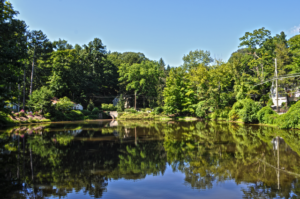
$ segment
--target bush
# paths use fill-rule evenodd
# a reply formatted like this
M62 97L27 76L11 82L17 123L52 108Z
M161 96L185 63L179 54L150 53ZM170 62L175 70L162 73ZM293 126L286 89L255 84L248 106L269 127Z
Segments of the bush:
M160 114L165 110L161 107L156 107L154 110L155 114Z
M152 112L152 109L151 108L147 108L146 107L145 112Z
M87 110L92 111L94 108L94 104L92 100L90 99L89 103L87 107Z
M45 118L50 119L51 118L51 114L49 113L45 113L44 116Z
M66 113L66 117L71 120L83 120L84 118L84 117L83 113L79 110L71 110L67 115Z
M85 116L91 115L91 112L88 110L81 110L82 114Z
M211 118L215 120L220 119L228 119L230 110L231 109L227 107L223 109L217 109L212 113Z
M65 116L62 112L58 111L55 111L55 115L54 113L55 117L55 121L56 120L60 121L65 120Z
M74 104L69 98L65 96L65 97L59 99L57 103L55 104L55 108L60 111L65 112L71 110L74 105Z
M273 103L272 99L269 99L267 103L267 107L268 105L269 107L273 105Z
M92 111L92 114L95 115L99 114L99 110L96 106Z
M19 117L24 117L25 115L25 111L22 109L19 113Z
M241 119L243 122L248 123L258 122L257 113L260 109L261 108L260 105L251 99L244 99L238 101L233 105L232 109L229 113L228 118L229 116L229 120L234 120Z
M89 114L88 119L99 119L99 116L97 115L90 115Z
M101 106L101 108L105 111L116 111L117 110L117 106L116 108L113 104L104 104L104 102Z
M257 118L260 123L267 124L271 124L275 123L274 118L275 118L279 115L269 107L263 107L259 112L258 110L257 117Z
M208 106L207 105L206 101L200 101L197 105L196 112L195 112L197 117L204 118L206 118L210 107Z
M48 88L44 86L32 92L32 95L30 95L30 98L28 102L28 105L34 109L34 110L38 111L43 110L41 111L46 112L50 110L52 105L51 98L55 97L54 96L53 92Z
M125 104L122 93L119 98L117 99L119 99L117 105L117 111L120 112L124 111L125 107Z
M15 122L9 117L8 117L7 113L0 111L0 125L14 124Z
M280 115L276 121L276 122L280 128L300 128L300 101L298 101L298 102L291 106L287 113Z
M129 109L125 109L125 112L133 113L137 113L137 111L135 109L131 108Z

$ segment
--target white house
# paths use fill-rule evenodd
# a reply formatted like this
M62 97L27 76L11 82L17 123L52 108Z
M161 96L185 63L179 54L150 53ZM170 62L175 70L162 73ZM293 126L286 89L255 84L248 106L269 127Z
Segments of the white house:
M300 91L299 89L295 89L297 90L293 92L294 89L285 89L285 91L287 94L278 93L278 105L281 106L282 104L283 103L287 103L287 97L289 101L297 101L300 96ZM277 107L276 89L276 88L272 83L272 86L270 92L270 98L271 98L273 102L273 106Z
M14 103L13 104L9 103L8 105L4 106L4 108L9 108L10 109L19 111L19 109L20 109L18 105Z
M73 110L83 110L83 106L80 104L78 104L74 103Z

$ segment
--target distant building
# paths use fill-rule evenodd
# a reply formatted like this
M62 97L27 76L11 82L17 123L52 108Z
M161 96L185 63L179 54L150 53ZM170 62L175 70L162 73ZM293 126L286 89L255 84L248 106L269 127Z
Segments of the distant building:
M298 100L300 96L300 89L298 88L292 88L294 89L288 88L284 88L284 92L283 93L281 92L278 93L278 106L282 106L282 103L287 103L287 101L291 102L292 101L298 101ZM276 89L276 88L273 83L270 90L270 97L272 100L274 106L277 107Z
M20 108L18 104L12 103L10 103L5 106L3 107L6 108L19 111Z

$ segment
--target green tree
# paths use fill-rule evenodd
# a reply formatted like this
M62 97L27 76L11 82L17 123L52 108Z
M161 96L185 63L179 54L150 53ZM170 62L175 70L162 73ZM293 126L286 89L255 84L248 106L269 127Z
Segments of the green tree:
M183 65L185 69L189 69L188 70L196 67L200 64L203 64L204 66L208 66L213 60L210 55L210 52L208 51L200 50L196 50L194 51L190 51L189 54L185 55L184 55L183 59L184 63Z
M31 74L30 87L30 95L32 94L33 88L33 83L35 67L36 62L39 57L46 55L50 52L52 52L52 45L47 38L47 37L40 29L39 31L33 30L35 31L31 31L28 35L28 40L29 40L28 44L29 48L29 53L31 56L32 62L31 60L32 66Z
M136 91L139 94L149 96L153 96L153 97L157 96L157 85L161 84L160 77L163 77L163 72L161 71L157 62L150 61L146 61L139 64L132 64L134 65L127 64L123 64L119 67L119 71L120 79L119 77L120 84L125 86L127 91L132 92Z
M23 60L27 58L26 33L27 27L24 21L19 20L15 18L19 12L14 10L12 4L9 2L4 0L0 0L0 30L1 34L0 41L0 101L0 111L5 111L5 101L9 101L13 102L19 94L16 88L17 84L20 83L23 66Z
M39 89L34 91L33 92L31 96L30 95L30 99L28 102L29 105L34 108L35 112L36 111L48 112L51 107L52 103L51 100L54 96L53 92L49 89L46 87L44 86Z
M292 71L290 72L295 73L299 73L300 71L300 35L297 35L289 39L287 43L288 43L289 47L289 51L292 55L292 63L288 66Z
M165 64L162 58L161 57L158 63L160 67L160 69L164 71L165 69Z
M55 108L60 111L65 112L71 110L74 105L74 103L67 97L63 97L62 99L61 97L55 105Z
M181 67L177 67L179 68L172 68L166 81L166 86L163 92L164 100L164 109L167 113L172 114L179 113L177 114L185 113L194 114L195 110L195 106L194 105L196 102L195 93L193 87L193 85L187 76L184 69Z
M53 43L53 47L57 50L60 50L73 49L73 46L71 44L67 44L69 43L65 40L61 40L60 37L58 41L54 41Z

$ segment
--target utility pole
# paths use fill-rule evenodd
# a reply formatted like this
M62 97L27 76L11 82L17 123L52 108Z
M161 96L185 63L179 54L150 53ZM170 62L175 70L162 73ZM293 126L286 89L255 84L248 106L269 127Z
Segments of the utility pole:
M276 99L277 107L276 105L277 109L278 114L279 113L279 109L278 96L278 79L277 64L277 60L275 57L275 68L276 82Z
M135 111L136 109L136 90L135 92Z

